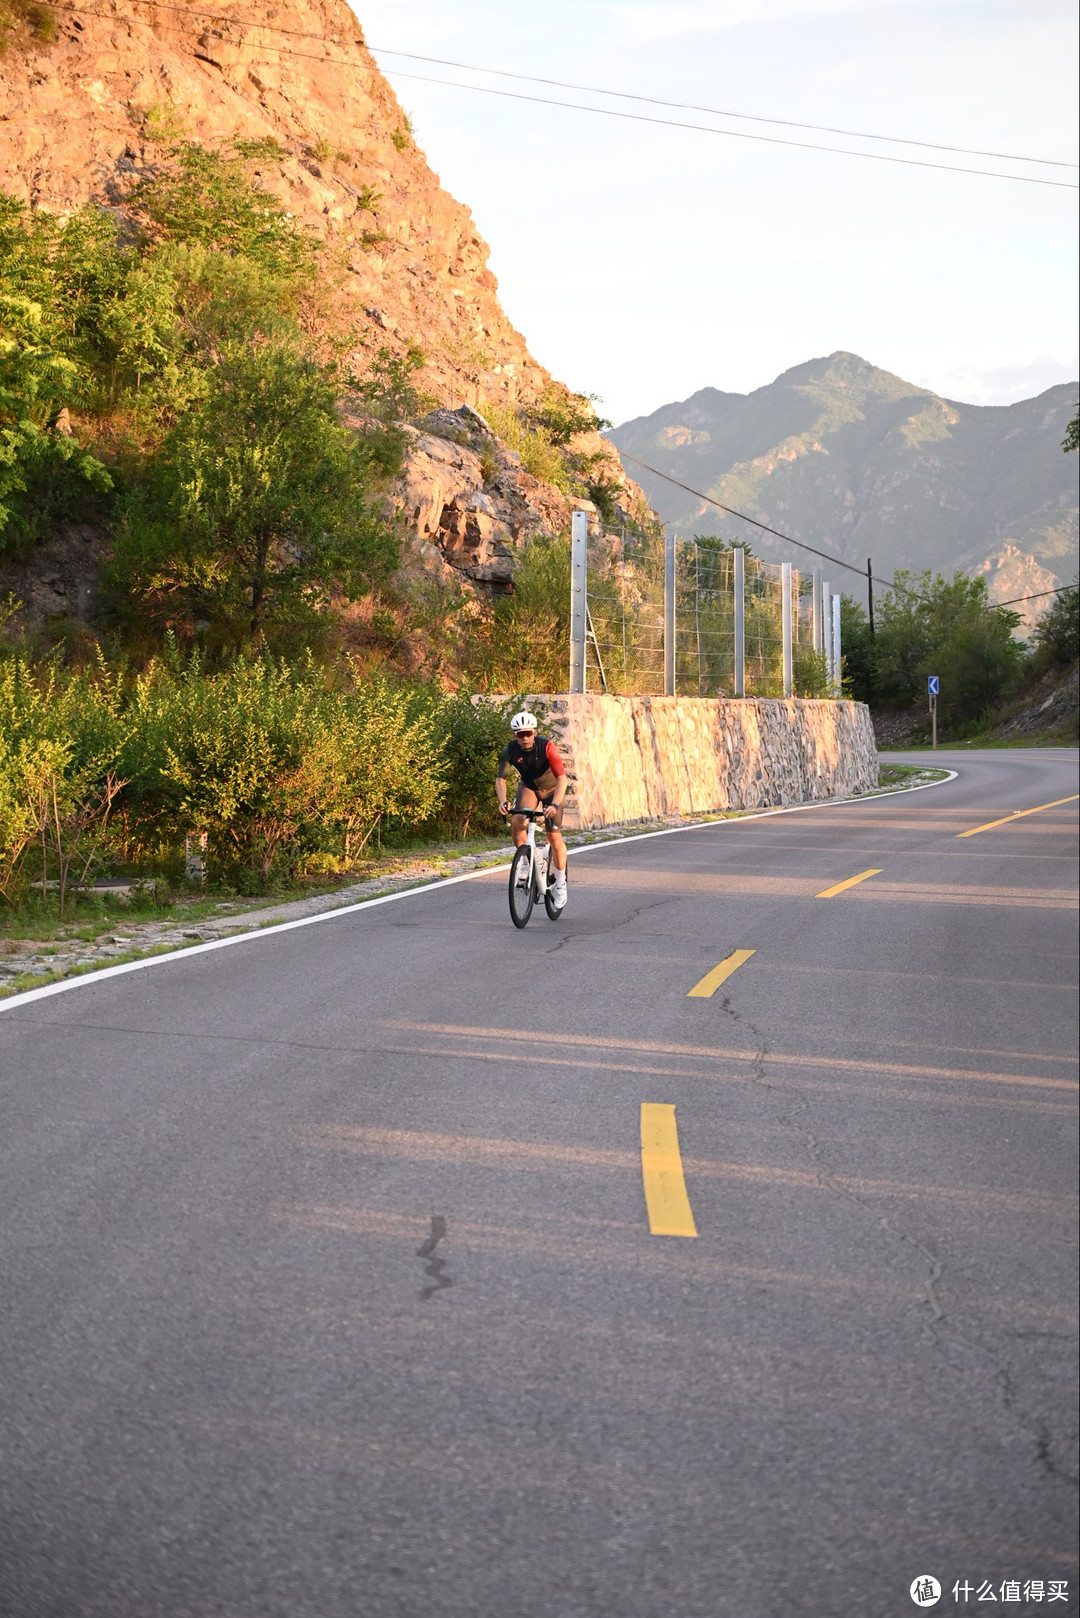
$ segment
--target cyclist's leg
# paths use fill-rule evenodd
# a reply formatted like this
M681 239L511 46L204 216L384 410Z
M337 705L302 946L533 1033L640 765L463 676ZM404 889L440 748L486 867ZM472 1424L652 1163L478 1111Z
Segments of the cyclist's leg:
M567 850L560 828L563 814L563 804L558 804L553 818L546 820L547 836L554 863L552 894L555 910L559 911L565 906L567 897L566 878ZM546 800L545 807L550 806L550 800Z
M539 801L535 791L521 783L518 788L513 807L515 811L521 809L532 809L538 807ZM523 816L513 813L511 821L513 839L516 846L521 846L525 843L527 822Z
M554 865L557 872L565 872L567 861L567 849L561 830L564 804L558 804L556 808L556 813L553 820L549 818L545 821L548 841L554 856ZM546 798L545 808L551 804L551 798Z

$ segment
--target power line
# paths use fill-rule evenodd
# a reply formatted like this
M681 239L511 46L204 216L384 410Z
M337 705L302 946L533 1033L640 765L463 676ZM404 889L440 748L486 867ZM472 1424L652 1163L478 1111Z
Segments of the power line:
M825 145L714 127L556 100L548 98L408 73L397 73L398 78L462 89L475 93L580 111L599 116L700 132L720 137L747 140L882 162L974 175L1008 181L1079 190L1080 185L1032 176L1007 174L879 153L863 152Z
M808 551L835 566L854 572L864 581L868 576L864 570L846 562L834 554L821 551L745 514L727 506L701 491L693 488L615 446L620 457L709 503L728 514L738 518L790 544ZM1065 592L1078 587L1074 584L992 604L994 609ZM927 598L893 580L872 575L872 582L907 595L924 603Z
M292 29L261 20L239 18L224 12L209 12L163 0L134 0L140 3L206 20L254 27L295 38L314 39L340 47L356 45L387 55L535 83L683 110L697 111L712 115L918 147L954 153L1076 169L1079 165L1065 161L983 149L967 148L912 138L891 136L764 115L750 114L596 86L526 74L371 45L364 39L341 40L316 31ZM82 10L61 0L48 0L57 10Z
M152 5L154 9L171 11L207 21L229 23L247 27L259 28L293 37L315 39L341 47L349 45L367 45L363 37L353 40L342 40L327 36L322 32L286 28L260 19L244 19L222 12L210 12L164 0L132 0L132 3ZM108 16L66 3L66 0L44 0L52 9L79 11L113 22L120 20L115 16Z
M203 13L181 5L170 4L165 0L132 0L132 4L149 5L155 9L177 12L209 21L228 22L253 28L268 28L274 31L314 38L344 48L350 43L363 45L363 39L354 42L333 40L327 42L323 35L302 33L298 30L277 29L274 25L257 22L250 22L216 13ZM325 65L339 66L362 72L366 71L366 64L360 61L350 61L312 52L301 51L268 42L260 42L257 49L273 51L278 54L315 61ZM68 0L44 0L53 9L87 16L112 23L119 21L116 16L68 3Z
M695 111L717 116L784 126L852 137L914 146L958 154L1074 168L1080 166L1070 162L981 149L972 149L912 138L899 137L768 116L743 113L704 105L670 100L598 86L530 75L448 59L436 58L413 52L405 52L368 44L368 49L392 56L581 92L598 94L670 108Z
M620 457L634 464L714 506L728 514L738 518L788 543L803 549L834 565L855 573L864 581L868 575L864 570L846 562L834 554L821 551L745 514L727 506L708 495L687 485L615 446ZM924 599L916 592L897 585L895 581L874 576L872 581L889 589L898 589L920 600Z
M581 111L595 115L684 129L723 137L748 140L857 158L980 176L1019 183L1028 183L1080 191L1080 186L1033 176L1010 175L992 171L976 170L958 165L942 164L911 158L904 158L882 153L862 152L820 144L790 140L780 137L752 134L744 131L728 130L676 120L665 119L566 102L544 97L439 79L417 74L399 73L397 77L471 91L476 93ZM138 4L148 4L157 9L176 12L210 21L231 23L242 27L263 28L293 36L326 40L324 35L297 30L280 29L273 25L217 13L202 12L164 0L134 0ZM321 56L263 42L261 48L275 51L280 55L289 55L344 67L361 68L363 64ZM59 0L48 0L53 9L97 17L102 20L116 21L105 14ZM1058 160L1021 158L1017 161L1054 162ZM881 137L871 135L861 138L901 140L897 137ZM343 47L344 42L331 39L330 43ZM620 92L600 91L599 93L624 94ZM363 39L347 43L364 44ZM912 142L910 144L930 145L932 143ZM476 69L480 71L502 72L498 70ZM767 122L783 122L761 118ZM386 54L408 54L387 52Z
M1049 590L1035 593L1017 598L1011 598L1007 601L994 603L995 608L1013 605L1027 601L1058 594L1077 589L1076 584L1062 586Z

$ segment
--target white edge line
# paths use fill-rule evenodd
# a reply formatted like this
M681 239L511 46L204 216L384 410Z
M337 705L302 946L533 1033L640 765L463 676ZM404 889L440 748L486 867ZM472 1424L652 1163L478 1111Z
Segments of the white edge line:
M394 893L360 901L316 914L187 947L179 946L168 952L102 968L22 992L0 1001L0 1012L114 977L256 940L339 918L343 916L481 878L509 869L510 861L455 876L440 879ZM858 796L764 810L729 819L709 821L607 839L568 851L575 857L627 843L706 829L717 829L754 820L810 810L848 806L945 785L959 774L949 770L944 779L914 786Z

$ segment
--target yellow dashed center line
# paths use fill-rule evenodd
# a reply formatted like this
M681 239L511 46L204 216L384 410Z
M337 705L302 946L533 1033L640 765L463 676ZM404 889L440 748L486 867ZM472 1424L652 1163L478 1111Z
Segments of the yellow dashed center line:
M640 1123L643 1184L651 1234L696 1238L698 1234L686 1191L675 1117L675 1106L670 1104L642 1103Z
M743 949L735 951L716 966L688 991L688 997L711 997L725 980L756 952L751 949Z
M817 894L817 898L827 898L835 896L877 874L881 874L881 868L871 868L836 884Z
M966 838L1003 825L1013 820L1037 813L1075 801L1080 797L1080 793L1066 798L1024 810L1015 812L1002 818L968 830L956 835Z

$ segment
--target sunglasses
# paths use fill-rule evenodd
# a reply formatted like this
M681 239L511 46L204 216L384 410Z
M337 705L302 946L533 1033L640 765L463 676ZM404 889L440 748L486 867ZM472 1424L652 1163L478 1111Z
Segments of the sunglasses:
M531 737L536 733L531 729L529 730L518 730L514 732L516 739L522 739Z

